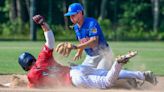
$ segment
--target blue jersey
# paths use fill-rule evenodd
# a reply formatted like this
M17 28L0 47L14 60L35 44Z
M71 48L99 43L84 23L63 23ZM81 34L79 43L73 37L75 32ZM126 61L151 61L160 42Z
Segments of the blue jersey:
M94 36L98 37L98 45L93 45L92 47L90 46L91 47L86 47L85 50L86 53L91 56L99 55L99 51L106 48L107 47L108 47L107 41L105 39L101 29L98 23L95 19L91 18L85 18L84 21L83 25L82 25L80 29L78 25L79 24L75 24L74 26L74 30L76 34L77 39L81 42L79 43L84 43L88 41L91 37L96 37Z

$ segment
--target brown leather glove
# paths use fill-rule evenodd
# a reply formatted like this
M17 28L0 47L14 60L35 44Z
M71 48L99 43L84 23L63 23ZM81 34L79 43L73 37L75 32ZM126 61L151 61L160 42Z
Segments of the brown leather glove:
M59 43L57 46L55 51L64 56L69 56L70 53L72 49L76 49L77 47L74 45L68 42L61 42L63 43Z

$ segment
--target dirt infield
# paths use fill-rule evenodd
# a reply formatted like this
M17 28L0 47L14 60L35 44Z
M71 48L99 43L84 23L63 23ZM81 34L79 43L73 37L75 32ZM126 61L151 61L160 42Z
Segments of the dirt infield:
M77 88L68 88L62 87L64 88L59 88L43 89L29 89L25 87L8 88L0 87L0 92L164 92L164 77L158 77L158 81L159 83L155 86L150 85L149 83L145 83L145 85L144 85L138 89L134 89L118 88L114 88L105 90L95 89L85 89L79 88L81 89ZM14 75L0 75L0 82L1 84L8 83L11 81L11 77ZM25 76L23 75L18 75L22 78L25 78Z

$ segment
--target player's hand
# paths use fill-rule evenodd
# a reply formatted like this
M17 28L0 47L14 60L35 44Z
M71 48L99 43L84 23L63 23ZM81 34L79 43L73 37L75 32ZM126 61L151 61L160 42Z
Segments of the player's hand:
M83 49L78 49L76 54L73 59L75 61L81 59L83 51Z
M36 16L32 16L34 17L32 18L36 24L38 24L42 25L45 21L44 22L44 17L40 15L34 15Z

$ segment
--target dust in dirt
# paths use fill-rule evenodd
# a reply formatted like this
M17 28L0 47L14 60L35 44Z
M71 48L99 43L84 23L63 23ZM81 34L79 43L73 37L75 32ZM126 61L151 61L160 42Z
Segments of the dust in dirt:
M158 80L158 84L155 86L152 85L148 83L146 83L141 87L137 89L129 89L121 87L120 88L104 89L106 90L98 89L92 89L76 88L72 88L74 87L70 88L65 87L57 88L53 88L49 89L51 88L45 89L30 89L26 87L20 87L12 88L8 88L0 87L0 92L142 92L140 91L145 92L164 92L164 77L159 76L158 78L157 76ZM0 83L2 84L10 82L12 75L0 75ZM22 75L19 75L20 77L25 79L26 81L26 76Z

